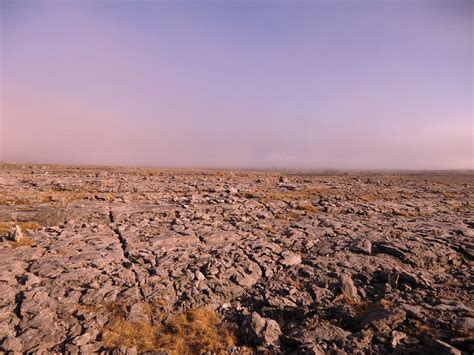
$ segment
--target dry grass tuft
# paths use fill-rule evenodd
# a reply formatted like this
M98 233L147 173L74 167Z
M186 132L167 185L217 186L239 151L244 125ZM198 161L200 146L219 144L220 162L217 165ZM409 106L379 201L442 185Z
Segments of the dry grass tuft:
M41 228L41 226L38 222L34 221L31 221L27 222L21 222L17 223L21 228L24 231L35 231Z
M235 338L231 331L222 325L217 315L213 312L203 309L195 309L178 315L168 323L166 327L162 328L159 333L158 340L158 349L166 351L171 354L201 354L208 351L217 352L222 352L231 346L235 345Z
M25 237L20 240L21 241L16 242L12 242L10 243L10 247L14 249L21 247L30 247L33 245L33 241L30 239Z
M366 193L368 194L365 194L358 196L359 199L365 202L373 202L377 200L378 198L379 197L374 194Z
M458 201L452 201L448 202L451 207L452 207L454 211L458 211L461 207L461 203Z
M104 331L104 346L109 349L124 346L130 348L135 348L139 351L149 351L160 350L171 354L202 354L208 351L223 353L226 349L236 344L235 337L229 328L221 324L219 318L214 312L203 309L194 309L177 315L165 325L155 325L148 322L135 322L127 321L123 315L123 309L114 305L111 310L113 314L117 315L111 326Z
M65 203L73 201L82 200L90 196L93 196L92 193L81 191L72 191L66 190L66 191L51 189L48 191L20 191L15 193L15 195L10 195L0 194L0 205L19 206L22 211L34 210L33 206L39 203L43 203L60 202Z
M30 204L32 202L30 199L31 195L32 194L18 191L13 195L0 194L0 205L7 205L11 206L26 205Z
M130 348L135 348L139 351L152 351L157 349L157 340L158 328L150 323L144 322L131 322L120 318L113 321L113 325L104 332L104 346L107 348L113 348L123 346Z
M414 329L412 332L414 336L420 337L424 334L432 332L433 328L421 320L416 319L414 320L413 321Z
M40 224L34 221L30 221L28 222L0 222L0 235L5 235L9 233L15 225L15 224L19 226L24 231L35 231L41 228Z
M395 215L405 217L415 217L419 216L419 213L414 210L403 209L401 210L397 210L393 212Z
M68 191L70 190L63 191L59 191L52 189L48 192L43 192L39 193L35 196L38 201L42 203L59 202L65 203L74 201L83 200L92 195L90 193L79 191Z
M366 301L355 302L352 300L348 300L344 297L344 301L351 305L355 317L359 317L365 313L372 307L372 308L378 306Z
M0 235L3 235L9 233L12 227L12 223L10 222L0 222Z
M297 209L300 210L311 213L314 213L319 211L314 205L310 204L301 204L299 205L298 205Z

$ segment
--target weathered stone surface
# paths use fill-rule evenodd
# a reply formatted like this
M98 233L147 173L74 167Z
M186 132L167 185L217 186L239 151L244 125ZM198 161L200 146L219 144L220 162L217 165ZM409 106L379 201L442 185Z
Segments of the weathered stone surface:
M437 354L444 355L462 355L462 352L458 349L452 346L447 343L437 339L433 341L430 344L431 351L432 351Z
M472 352L473 304L469 286L472 279L474 221L472 217L472 173L400 174L359 173L286 175L270 172L229 172L47 166L47 176L43 168L34 166L0 165L0 219L2 226L0 249L0 352L95 353L104 350L104 331L117 319L134 324L159 324L173 314L192 308L213 309L237 330L240 344L262 352L315 354L330 353L447 353ZM6 238L13 225L21 228L24 237ZM133 355L139 349L122 347L113 352ZM431 341L419 329L429 329L429 334L441 340ZM229 353L243 352L244 348L227 349Z
M255 312L247 319L248 335L253 342L257 345L262 345L266 346L271 345L278 345L281 332L280 328L277 322L271 319L262 317L257 313Z
M386 333L396 328L399 324L403 323L406 317L406 313L400 308L384 309L386 308L375 306L377 307L371 307L362 315L356 320L355 325L355 329L362 329L369 326L375 330L382 333Z
M301 263L301 256L298 255L289 251L284 251L281 253L282 259L279 261L282 265L287 266L292 266L297 265Z
M393 348L395 349L397 347L401 340L403 340L408 335L405 333L401 332L394 330L396 331L392 331L391 336L392 336L391 343L390 343L392 347Z
M346 331L327 322L322 322L313 329L308 330L306 336L310 336L317 340L332 341L346 338L348 336L352 333L347 331Z
M370 240L366 239L359 239L351 245L350 249L353 251L363 253L368 255L372 254L372 244Z

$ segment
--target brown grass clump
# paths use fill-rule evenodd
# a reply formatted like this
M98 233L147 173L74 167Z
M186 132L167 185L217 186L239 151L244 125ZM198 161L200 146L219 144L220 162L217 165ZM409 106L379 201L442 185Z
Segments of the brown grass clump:
M32 202L31 197L31 193L29 193L21 191L16 191L14 195L0 194L0 205L8 205L13 206L24 205L28 205Z
M461 207L461 205L459 201L452 201L448 202L451 207L452 207L454 211L458 211Z
M131 322L121 318L115 320L112 326L104 332L104 346L107 348L113 348L123 346L130 348L135 348L139 351L152 351L157 349L157 340L158 328L150 323L144 322Z
M22 211L34 210L34 205L41 203L61 202L65 203L85 199L90 196L93 196L92 193L82 191L56 190L54 188L47 191L20 191L15 193L15 195L10 195L0 194L0 205L19 206Z
M15 225L16 224L24 231L35 231L39 229L41 227L37 222L33 221L28 221L30 222L0 222L0 235L5 235L9 233Z
M124 346L128 348L135 348L139 351L148 351L159 350L167 352L169 354L202 354L208 351L223 353L228 348L235 344L235 338L231 331L226 327L222 325L218 317L214 312L203 309L194 309L177 315L168 322L165 326L161 325L157 325L147 322L135 322L127 321L121 314L122 309L113 308L113 313L120 314L104 332L104 346L109 349Z
M21 222L17 223L21 228L22 230L27 231L35 231L41 228L41 226L38 222L34 221L30 221L28 222Z
M402 209L404 210L400 210L394 211L394 214L398 216L409 217L416 217L420 214L413 210Z
M370 309L368 308L374 307L374 304L367 301L364 301L356 302L352 300L347 300L345 297L344 300L345 302L351 305L355 317L359 317L365 313Z
M25 238L20 239L20 241L16 242L11 242L10 244L11 248L15 249L21 247L30 247L33 245L33 241L31 239L27 238L23 237Z
M6 234L11 230L12 224L8 222L0 222L0 235Z
M431 329L433 328L421 320L415 319L413 322L414 329L412 332L415 336L419 337L426 333L431 333L433 329Z
M228 328L222 326L218 317L215 313L204 309L195 309L181 314L177 316L169 322L167 326L161 329L158 336L158 349L167 351L171 354L201 354L208 351L217 352L222 352L231 346L235 345L235 338Z
M70 190L62 191L57 191L52 189L48 192L42 192L37 194L37 198L39 202L44 203L55 202L61 202L65 203L74 201L83 200L92 195L86 192L78 191L68 191Z
M380 305L381 305L385 308L388 309L394 307L394 302L391 300L383 298L379 301Z
M319 211L314 205L310 204L302 204L297 207L298 211L299 210L305 211L310 213L314 213Z

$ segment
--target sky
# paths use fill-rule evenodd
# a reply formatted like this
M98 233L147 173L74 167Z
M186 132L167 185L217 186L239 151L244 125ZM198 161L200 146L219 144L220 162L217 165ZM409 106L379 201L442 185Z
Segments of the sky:
M343 169L473 169L473 46L474 2L469 0L436 0L228 1L0 0L0 49L1 73L0 160L20 162L123 165L169 167Z

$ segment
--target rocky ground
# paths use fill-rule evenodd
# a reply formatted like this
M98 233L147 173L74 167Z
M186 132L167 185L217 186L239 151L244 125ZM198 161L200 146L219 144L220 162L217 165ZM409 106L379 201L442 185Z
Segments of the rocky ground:
M474 222L471 197L474 176L472 172L415 174L335 173L312 174L71 167L5 165L0 165L0 281L0 352L50 352L132 354L137 352L172 353L214 353L324 354L405 353L466 354L474 352L473 271Z

